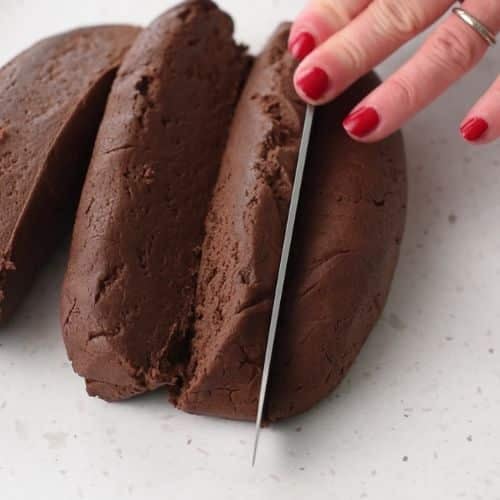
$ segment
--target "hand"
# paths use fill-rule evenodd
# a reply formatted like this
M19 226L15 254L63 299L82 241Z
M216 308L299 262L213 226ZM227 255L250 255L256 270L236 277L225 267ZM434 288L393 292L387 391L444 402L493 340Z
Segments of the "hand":
M290 33L289 50L301 62L294 76L296 90L305 101L315 104L322 104L332 100L355 81L385 59L397 49L423 31L446 12L454 2L447 0L311 0L295 22ZM457 16L452 13L437 27L414 56L358 105L344 121L344 127L354 139L367 142L377 141L389 135L431 102L478 63L488 49L488 44L480 35ZM472 109L464 120L460 129L464 139L476 143L488 143L500 137L500 77ZM483 22L494 35L500 30L500 0L466 0L462 5L463 9Z

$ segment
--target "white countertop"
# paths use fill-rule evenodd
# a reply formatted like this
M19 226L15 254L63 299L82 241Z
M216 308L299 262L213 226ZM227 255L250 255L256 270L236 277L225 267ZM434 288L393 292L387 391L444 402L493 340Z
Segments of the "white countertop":
M500 49L491 50L479 69L406 127L410 190L408 224L398 271L388 306L353 369L336 393L307 414L263 431L256 469L249 468L254 425L186 415L169 406L162 391L128 402L111 405L86 396L81 379L74 374L66 358L58 323L58 293L66 255L62 251L45 271L17 318L0 336L0 496L1 500L146 499L189 500L195 498L230 500L361 499L500 499L500 143L479 149L466 145L459 136L456 127L468 108L499 72ZM125 21L145 24L174 1L88 0L81 2L46 0L0 0L0 65L39 38L81 24ZM299 0L227 0L219 2L236 17L238 36L257 50L280 20L293 17L303 2ZM416 47L414 42L380 68L385 75L408 57Z

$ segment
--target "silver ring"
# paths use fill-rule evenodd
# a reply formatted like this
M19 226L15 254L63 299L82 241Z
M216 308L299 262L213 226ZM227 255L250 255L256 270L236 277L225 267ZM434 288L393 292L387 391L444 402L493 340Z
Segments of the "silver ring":
M475 17L463 9L459 7L455 7L452 11L457 16L465 23L477 32L489 46L494 46L496 43L496 36L480 21Z

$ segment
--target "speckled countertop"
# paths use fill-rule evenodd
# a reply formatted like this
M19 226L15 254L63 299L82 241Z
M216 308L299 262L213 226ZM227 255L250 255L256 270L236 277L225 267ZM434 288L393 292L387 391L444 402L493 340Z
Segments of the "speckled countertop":
M500 499L500 173L500 143L479 149L466 145L457 135L457 125L471 103L498 75L500 51L492 49L480 68L405 128L409 166L410 191L408 225L396 279L385 314L346 380L335 394L307 414L263 431L258 464L253 471L249 465L253 425L186 415L167 405L163 391L113 406L85 395L82 380L74 375L66 358L58 327L57 297L66 255L61 252L44 273L14 323L0 335L0 496L1 500L142 499L218 499L225 500L364 499ZM146 23L173 1L167 0L118 0L74 2L51 0L0 0L0 65L40 37L81 24L122 21ZM298 0L227 0L219 2L237 18L238 36L258 49L279 20L292 17L303 3ZM387 74L413 52L419 41L411 44L382 66L381 73Z

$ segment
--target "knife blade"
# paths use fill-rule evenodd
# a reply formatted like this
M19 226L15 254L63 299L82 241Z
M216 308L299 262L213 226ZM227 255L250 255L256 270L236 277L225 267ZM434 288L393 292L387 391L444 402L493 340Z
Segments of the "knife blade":
M264 362L262 374L256 422L255 437L252 458L252 468L255 464L264 408L269 375L279 316L287 269L298 206L310 139L315 107L311 105L307 105L297 163L291 197L283 244L275 291L268 335Z

